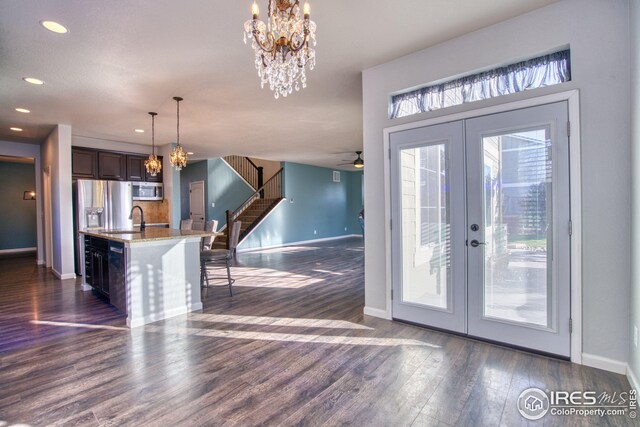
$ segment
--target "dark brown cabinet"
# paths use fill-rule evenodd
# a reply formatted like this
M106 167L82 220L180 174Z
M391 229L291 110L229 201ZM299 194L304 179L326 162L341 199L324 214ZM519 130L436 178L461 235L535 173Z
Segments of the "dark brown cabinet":
M145 166L145 162L148 157L139 156L133 155L127 155L127 181L163 182L162 170L155 176L150 175L146 170ZM158 156L159 159L162 163L162 156Z
M98 151L98 173L99 179L110 180L126 180L126 155L121 153Z
M96 179L98 176L98 155L97 151L72 148L72 174L73 178L88 179Z
M109 279L109 241L100 238L87 236L85 234L85 280L88 285L92 286L94 290L108 297L110 292Z
M120 152L104 151L87 148L72 147L72 177L75 179L93 179L127 181L140 182L163 182L163 175L162 171L155 176L152 176L146 172L145 161L148 157L144 155ZM162 163L162 156L158 156L159 159Z
M127 181L145 181L145 172L146 174L144 163L147 157L131 155L126 155L127 171Z

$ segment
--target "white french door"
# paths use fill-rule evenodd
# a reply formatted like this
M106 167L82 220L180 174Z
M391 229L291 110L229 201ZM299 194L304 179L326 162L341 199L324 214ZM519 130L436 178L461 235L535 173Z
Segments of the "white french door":
M463 122L455 122L424 128L411 129L391 135L392 217L392 240L394 296L393 301L393 314L396 318L462 333L466 332L465 223L465 183Z
M391 133L392 244L393 318L566 357L570 356L570 304L569 167L566 101L444 124Z

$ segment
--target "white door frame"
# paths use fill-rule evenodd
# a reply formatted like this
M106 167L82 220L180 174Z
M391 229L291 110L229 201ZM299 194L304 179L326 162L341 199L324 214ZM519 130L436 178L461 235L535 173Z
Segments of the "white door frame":
M569 141L570 178L570 203L572 227L570 264L571 270L571 318L573 327L571 337L571 361L582 365L582 234L581 171L579 97L579 92L577 89L471 110L429 119L420 120L383 129L383 148L385 153L383 157L384 189L385 240L386 286L386 318L392 319L391 291L392 287L391 243L391 206L390 183L391 179L390 166L390 134L395 132L487 115L562 101L567 101L571 126Z

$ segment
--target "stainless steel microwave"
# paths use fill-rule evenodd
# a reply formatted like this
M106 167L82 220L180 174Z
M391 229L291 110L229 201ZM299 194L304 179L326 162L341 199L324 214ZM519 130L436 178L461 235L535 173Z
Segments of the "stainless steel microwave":
M136 182L132 182L132 199L135 200L150 201L159 200L163 200L163 183Z

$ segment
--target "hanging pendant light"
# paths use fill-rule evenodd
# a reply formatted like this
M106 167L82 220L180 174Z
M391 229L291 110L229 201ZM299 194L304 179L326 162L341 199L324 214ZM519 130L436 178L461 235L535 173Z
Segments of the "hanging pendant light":
M300 9L300 0L268 0L268 11L266 23L259 19L259 9L254 0L252 11L252 19L245 22L244 27L244 38L245 44L249 40L254 51L255 65L263 88L267 83L277 99L281 96L285 97L293 92L306 87L307 78L306 74L307 68L312 71L315 66L316 24L310 20L310 8L308 2Z
M180 144L179 137L179 120L180 116L179 109L179 103L184 99L180 97L172 97L177 103L177 133L176 146L170 155L170 161L173 166L179 171L187 165L187 155L182 148Z
M152 176L156 176L162 170L162 165L155 153L155 116L158 114L155 112L151 112L147 113L152 116L152 152L149 156L144 163L147 173Z

